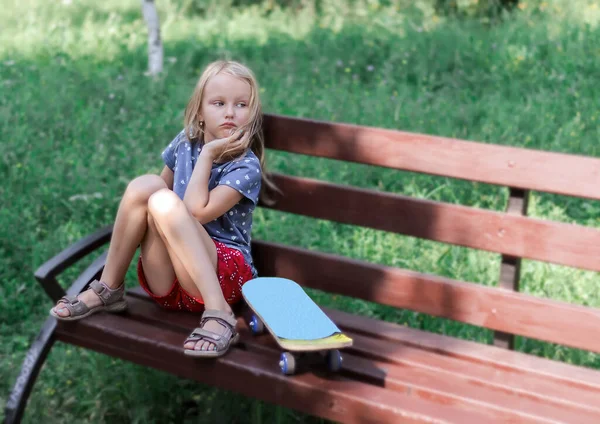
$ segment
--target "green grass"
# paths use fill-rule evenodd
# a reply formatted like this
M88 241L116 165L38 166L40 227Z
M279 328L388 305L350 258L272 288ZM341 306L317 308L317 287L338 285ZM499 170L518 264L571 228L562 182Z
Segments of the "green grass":
M0 179L0 278L0 406L2 410L27 349L52 305L31 275L39 265L77 239L112 221L126 183L137 175L161 170L160 151L181 128L183 108L204 65L218 58L233 58L249 64L259 79L266 112L404 130L509 145L599 157L600 92L597 87L597 60L600 42L598 2L588 1L521 2L522 8L495 25L464 8L463 18L440 15L424 0L407 9L402 1L356 2L353 10L343 2L322 1L322 9L269 9L267 1L221 13L216 7L198 16L174 2L159 2L166 57L164 75L154 81L146 76L146 35L137 0L56 2L10 0L4 3L0 37ZM74 347L57 345L52 351L32 394L25 421L74 422L315 422L319 420ZM499 255L260 209L254 223L256 237L492 286L498 283ZM507 189L378 168L269 152L269 169L346 184L501 211L507 202ZM600 308L599 274L525 260L522 271L523 292ZM312 292L320 303L433 331L488 343L492 334L486 330L420 314ZM597 202L533 193L530 210L533 216L600 228L600 206ZM519 339L518 350L600 369L600 356L537 341ZM135 285L135 275L131 266L127 285ZM86 264L65 274L65 282Z

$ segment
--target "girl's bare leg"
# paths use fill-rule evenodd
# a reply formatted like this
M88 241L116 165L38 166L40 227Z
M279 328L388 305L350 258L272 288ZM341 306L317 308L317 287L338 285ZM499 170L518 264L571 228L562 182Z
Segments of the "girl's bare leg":
M186 206L176 194L166 189L158 191L151 196L148 203L148 211L158 232L164 241L180 284L192 296L202 298L206 309L216 309L232 314L232 309L225 299L220 286L216 272L217 266L217 253L214 243L203 227L189 212ZM184 345L185 349L212 350L215 345L206 341L189 342ZM220 335L224 330L224 326L213 320L207 322L204 328Z
M152 194L166 187L164 180L156 175L143 175L131 181L128 186L120 203L116 217L112 236L108 252L106 264L100 279L112 288L116 288L122 284L127 270L138 246L146 234L147 228L148 200ZM99 297L91 290L86 290L77 297L90 308L102 303ZM61 308L57 304L54 311L61 316L67 316L71 313L65 308ZM165 265L170 265L169 260ZM169 285L173 282L172 277Z

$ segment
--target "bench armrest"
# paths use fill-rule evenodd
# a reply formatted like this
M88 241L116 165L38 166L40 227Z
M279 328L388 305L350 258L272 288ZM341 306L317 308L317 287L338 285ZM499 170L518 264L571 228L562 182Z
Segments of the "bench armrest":
M53 301L58 301L65 293L64 289L57 283L56 276L67 268L82 258L110 241L112 233L113 226L109 225L81 239L58 254L46 262L37 269L33 275Z

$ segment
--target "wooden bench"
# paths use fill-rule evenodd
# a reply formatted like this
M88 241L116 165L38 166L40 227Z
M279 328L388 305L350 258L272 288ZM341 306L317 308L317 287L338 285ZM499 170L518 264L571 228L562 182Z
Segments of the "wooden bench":
M350 259L291 246L255 240L253 250L260 275L291 278L308 287L488 328L495 332L493 345L464 340L331 309L325 310L356 343L346 352L343 370L337 375L318 370L286 378L277 367L279 352L268 335L253 337L242 319L238 322L243 342L217 361L196 360L182 355L182 343L199 316L162 311L139 289L128 291L129 312L122 315L99 314L77 323L58 323L49 317L32 346L7 405L6 423L18 422L37 374L54 340L70 343L338 422L454 422L459 423L532 422L600 423L600 371L513 351L513 334L600 353L600 310L518 293L521 257L600 272L600 229L526 217L529 190L600 200L600 159L493 145L403 132L267 115L265 119L265 136L270 149L492 184L510 188L510 199L505 213L344 186L316 180L274 174L282 193L273 209L501 254L500 287L492 287ZM35 276L54 302L64 294L56 278L63 270L108 242L112 228L105 228L71 246L39 268ZM68 294L78 293L102 271L105 255L99 256L70 286Z

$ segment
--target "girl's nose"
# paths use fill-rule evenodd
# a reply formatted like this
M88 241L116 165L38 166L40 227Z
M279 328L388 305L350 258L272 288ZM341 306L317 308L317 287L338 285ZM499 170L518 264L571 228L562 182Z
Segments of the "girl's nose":
M234 114L234 107L232 106L227 106L226 111L226 118L233 118Z

